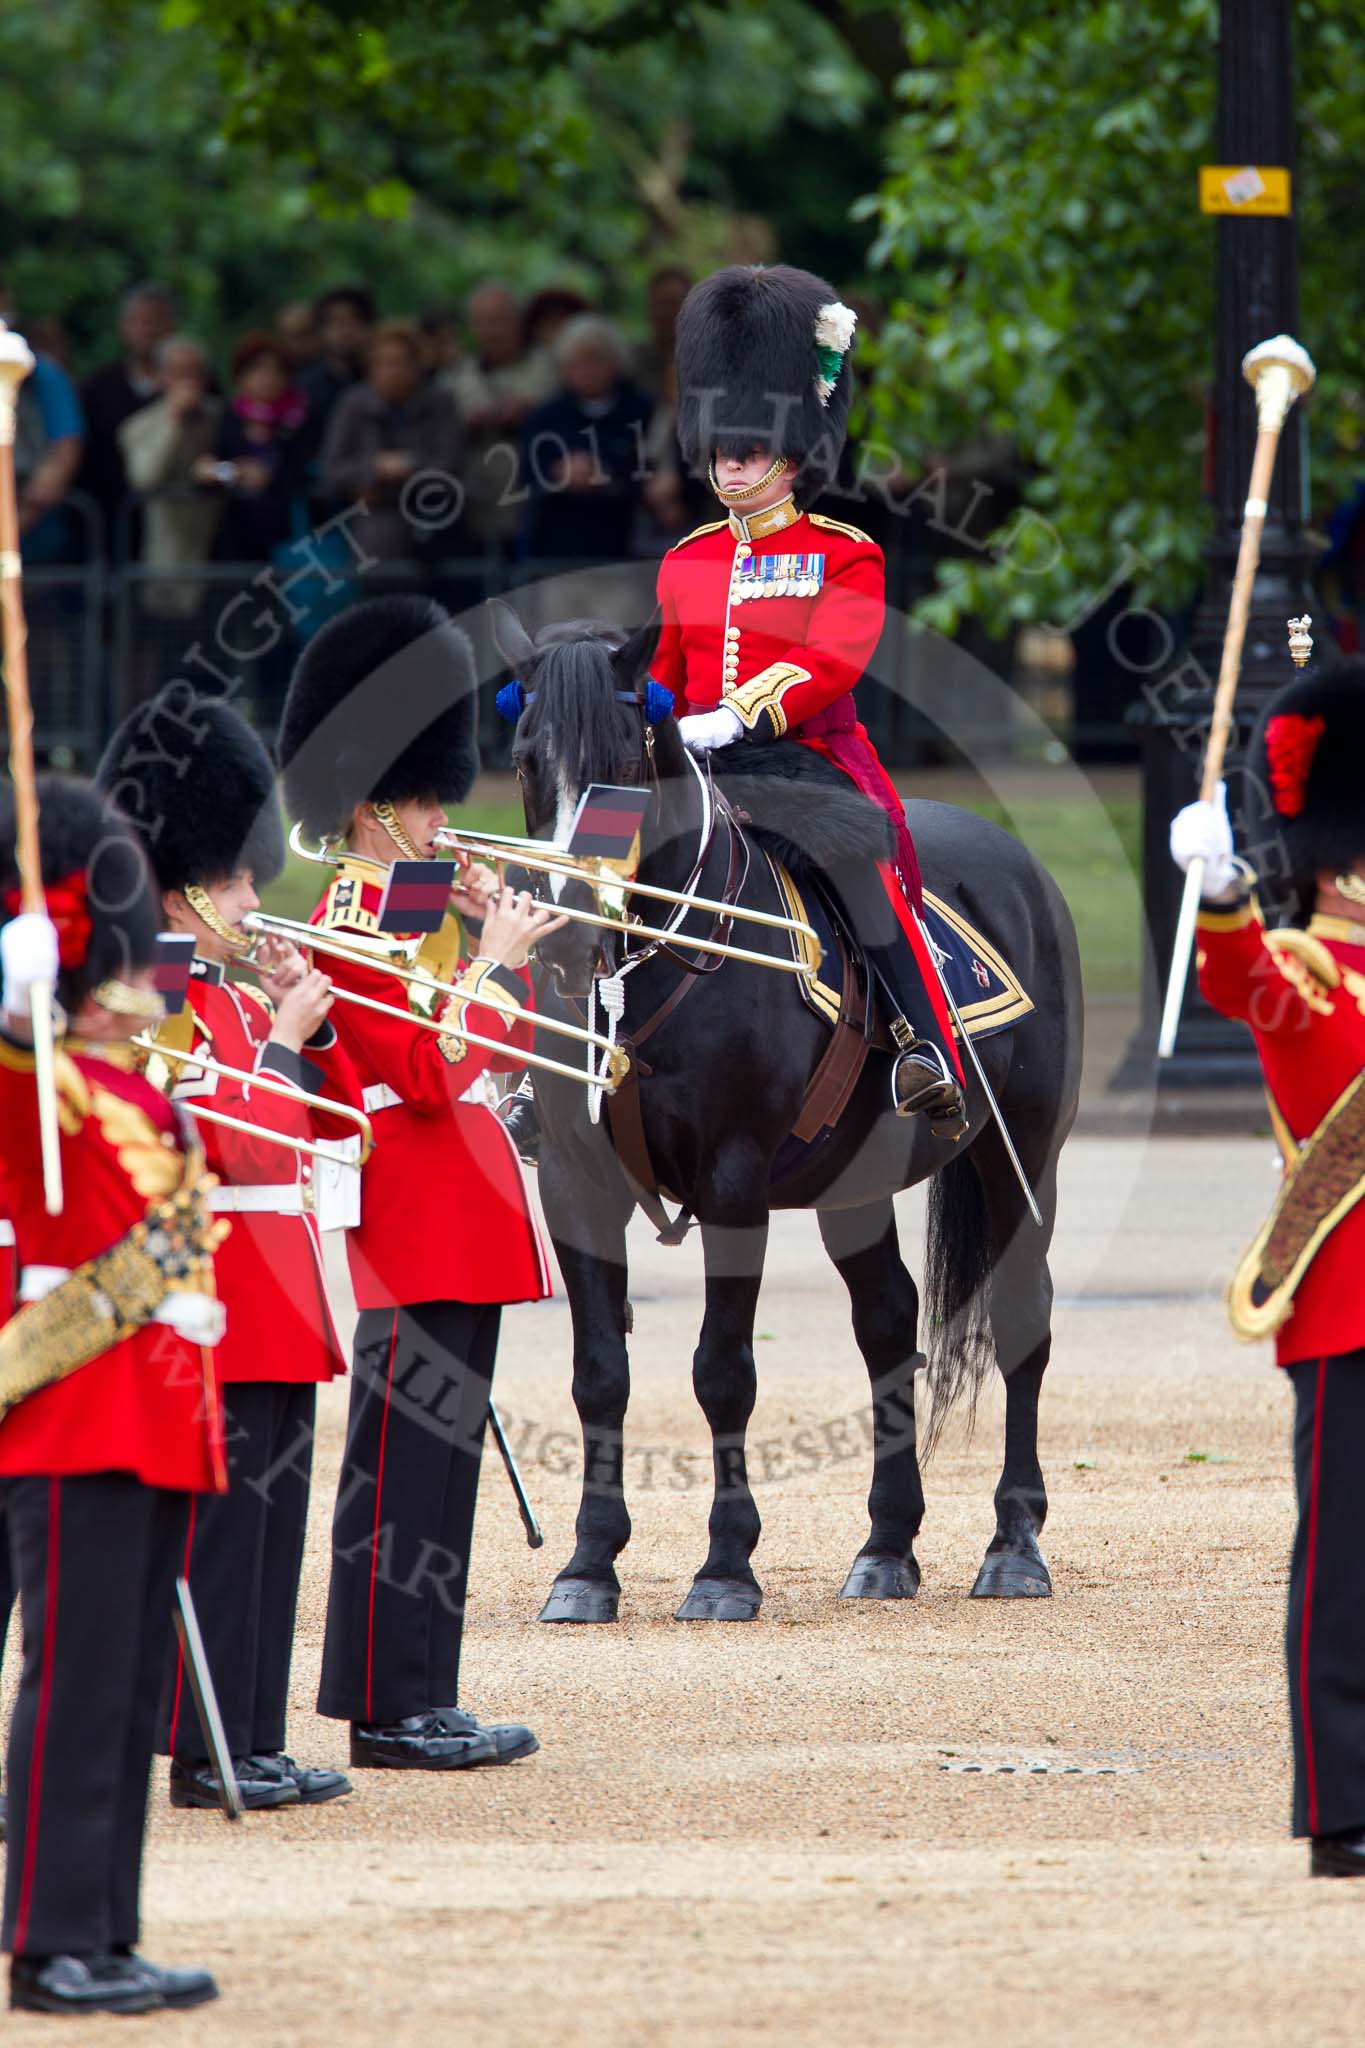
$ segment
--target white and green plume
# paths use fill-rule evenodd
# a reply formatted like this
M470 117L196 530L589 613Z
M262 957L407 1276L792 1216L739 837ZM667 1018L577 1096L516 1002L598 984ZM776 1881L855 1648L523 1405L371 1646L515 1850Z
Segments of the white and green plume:
M857 322L857 315L852 309L838 301L832 301L820 307L815 323L815 337L818 366L816 386L820 404L827 407L834 390L846 354L852 342Z

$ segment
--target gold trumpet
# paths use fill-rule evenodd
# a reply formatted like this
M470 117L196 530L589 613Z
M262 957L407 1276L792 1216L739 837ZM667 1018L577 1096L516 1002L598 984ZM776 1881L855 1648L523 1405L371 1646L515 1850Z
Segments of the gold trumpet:
M362 1110L253 1071L236 1068L173 1043L141 1033L130 1041L137 1050L164 1060L169 1071L169 1086L174 1087L180 1066L189 1065L202 1072L215 1074L323 1111L356 1126L361 1136L361 1153L356 1165L364 1165L376 1143L369 1116ZM313 1156L337 1156L319 1144L270 1131L244 1120L229 1117L218 1111L201 1110L187 1101L179 1105L207 1120Z
M813 973L821 963L820 937L808 923L793 917L639 881L623 875L610 861L574 856L550 842L490 832L467 834L456 828L441 829L433 836L436 844L494 860L582 881L592 888L612 888L633 896L641 896L748 922L807 939L811 958L795 964L796 971ZM634 922L623 924L588 912L568 913L557 903L559 914L573 915L644 937L670 937L680 948L717 951L739 959L792 970L794 963L721 943L715 945Z
M630 1060L624 1049L585 1028L527 1010L482 988L471 1000L539 1030L554 1030L607 1056L607 1078L493 1038L372 998L332 983L332 992L337 999L420 1028L501 1053L514 1061L568 1078L590 1087L601 1085L611 1094L629 1072ZM243 920L243 929L263 934L272 933L292 939L301 949L345 960L435 992L456 996L464 994L456 984L442 981L400 965L359 941L351 945L333 936L321 936L313 926L272 914L254 911Z

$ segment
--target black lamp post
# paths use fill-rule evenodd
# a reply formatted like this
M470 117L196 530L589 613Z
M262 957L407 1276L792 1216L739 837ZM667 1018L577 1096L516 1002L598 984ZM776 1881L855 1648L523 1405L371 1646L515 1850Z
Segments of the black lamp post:
M1256 344L1282 333L1298 336L1298 260L1296 223L1292 212L1284 216L1224 215L1216 219L1216 347L1213 437L1216 525L1206 551L1207 582L1194 622L1192 651L1211 685L1208 694L1143 712L1144 830L1144 902L1152 942L1144 983L1142 1021L1114 1085L1131 1086L1157 1076L1162 1089L1254 1084L1258 1070L1248 1033L1216 1015L1201 1001L1191 972L1174 1057L1157 1063L1156 1040L1179 908L1182 879L1170 860L1167 839L1170 817L1197 792L1202 748L1190 743L1190 727L1209 722L1256 435L1255 397L1241 370L1242 357ZM1273 482L1245 642L1228 779L1235 817L1235 772L1252 725L1269 695L1290 678L1285 621L1314 608L1310 590L1314 548L1305 531L1306 463L1305 415L1296 408L1285 425ZM1222 165L1296 167L1291 0L1222 0L1218 62L1216 160Z

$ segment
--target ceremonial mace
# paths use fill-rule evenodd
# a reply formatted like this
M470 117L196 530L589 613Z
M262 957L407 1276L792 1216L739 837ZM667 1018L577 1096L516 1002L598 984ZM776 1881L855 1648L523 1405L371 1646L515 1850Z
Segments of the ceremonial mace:
M39 838L39 812L32 739L33 720L28 680L14 455L18 388L36 361L23 338L0 321L0 603L5 696L9 737L9 768L14 790L17 858L22 912L46 915ZM56 1083L52 985L35 982L30 993L30 1013L38 1102L45 1209L50 1216L62 1214L63 1196Z
M1243 359L1243 373L1255 391L1258 429L1200 791L1201 801L1210 802L1216 798L1232 726L1232 709L1240 673L1242 651L1277 451L1284 422L1296 398L1311 388L1317 373L1308 352L1289 335L1280 335L1253 348ZM1169 1059L1174 1050L1201 895L1205 861L1196 857L1187 871L1174 944L1158 1043L1158 1058Z

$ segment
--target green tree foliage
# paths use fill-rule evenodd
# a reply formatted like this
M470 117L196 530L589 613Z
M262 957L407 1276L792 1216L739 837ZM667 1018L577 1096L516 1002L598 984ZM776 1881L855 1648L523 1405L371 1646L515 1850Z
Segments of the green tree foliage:
M838 34L801 0L742 0L732 7L575 0L493 6L475 0L84 0L21 0L0 12L0 257L26 311L66 315L82 366L108 349L116 296L133 279L154 274L176 285L190 324L215 340L271 317L277 305L350 275L373 283L387 312L455 300L477 277L497 274L526 289L565 280L617 310L633 306L643 274L665 258L702 268L736 255L769 257L789 233L796 249L834 262L862 252L870 231L849 229L850 205L881 173L876 136L863 114L880 89Z
M1208 514L1200 498L1203 397L1212 374L1214 223L1197 211L1196 166L1213 158L1217 0L1155 0L1141 9L1108 0L1060 8L1028 0L1004 0L987 10L955 0L903 7L907 56L883 189L859 210L879 223L875 257L898 282L871 403L879 430L914 468L986 436L1012 439L1025 472L1026 507L988 552L945 561L923 616L948 631L970 613L1002 629L1011 619L1061 620L1085 609L1134 550L1141 595L1177 605L1193 594ZM1311 443L1319 500L1326 505L1360 472L1365 281L1359 202L1365 111L1353 79L1360 18L1355 0L1300 0L1297 28L1302 159L1296 197L1303 261L1302 331L1323 372L1311 405ZM984 535L992 524L985 504L975 530Z

